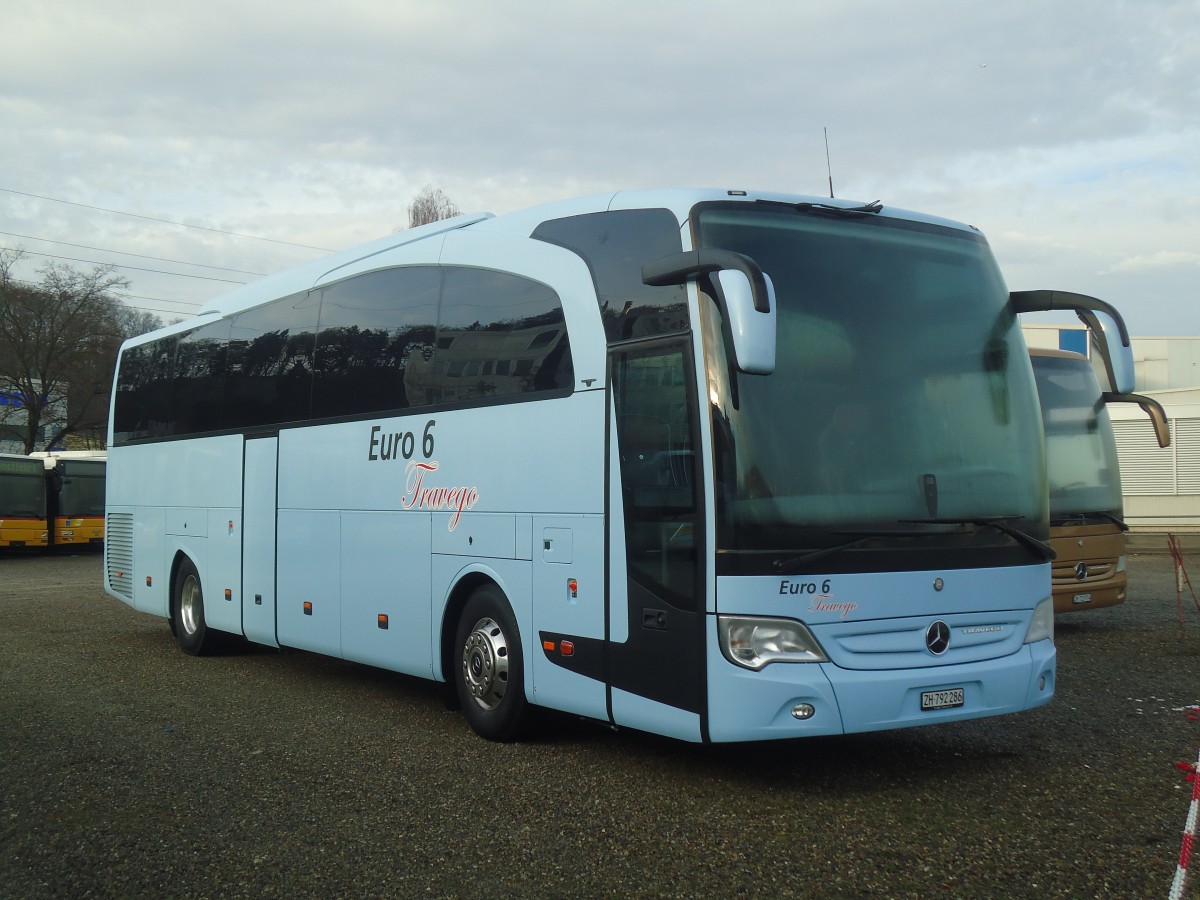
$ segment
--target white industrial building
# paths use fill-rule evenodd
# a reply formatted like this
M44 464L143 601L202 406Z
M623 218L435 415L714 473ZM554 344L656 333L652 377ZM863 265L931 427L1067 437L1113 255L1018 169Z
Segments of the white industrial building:
M1131 337L1135 362L1137 392L1152 397L1163 406L1170 423L1171 446L1160 449L1147 416L1134 404L1113 404L1109 406L1118 451L1126 522L1134 532L1200 532L1200 337ZM1029 346L1086 351L1086 334L1082 328L1027 324L1023 328Z

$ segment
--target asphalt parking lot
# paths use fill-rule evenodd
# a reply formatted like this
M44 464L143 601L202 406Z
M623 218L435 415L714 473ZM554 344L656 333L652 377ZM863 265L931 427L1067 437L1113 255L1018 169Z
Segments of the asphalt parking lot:
M1177 763L1195 762L1200 734L1200 614L1187 594L1179 607L1170 556L1139 551L1130 560L1131 600L1120 607L1058 618L1059 694L1048 708L1000 719L802 742L702 747L555 717L525 744L495 745L479 740L430 683L304 653L246 650L215 658L191 658L178 651L164 621L132 610L102 592L100 555L0 557L0 897L728 896L881 897L1166 897L1175 872L1192 788ZM1200 553L1187 558L1192 583L1200 586ZM1187 896L1200 897L1200 876L1193 873Z

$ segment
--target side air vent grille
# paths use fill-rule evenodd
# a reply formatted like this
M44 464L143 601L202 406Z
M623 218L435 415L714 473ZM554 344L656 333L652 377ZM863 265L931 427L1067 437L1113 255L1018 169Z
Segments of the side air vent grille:
M133 601L133 517L131 513L114 513L108 513L106 524L105 547L107 576L110 588L129 602Z

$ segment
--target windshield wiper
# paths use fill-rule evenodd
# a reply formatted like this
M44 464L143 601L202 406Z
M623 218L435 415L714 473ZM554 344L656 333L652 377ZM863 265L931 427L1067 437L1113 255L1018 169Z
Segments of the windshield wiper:
M878 214L882 209L882 203L878 200L863 205L851 207L843 207L825 203L804 202L793 204L797 210L817 210L825 212L830 212L848 215Z
M856 535L853 539L842 543L818 549L793 557L775 559L772 565L777 571L799 565L804 565L837 553L860 546L873 539L880 538L927 536L925 534L911 531L845 531L831 532L836 535Z
M855 216L873 214L878 214L883 208L882 203L878 200L863 205L846 207L830 203L806 201L795 203L774 200L758 199L756 203L769 204L775 204L792 208L801 211L816 211Z
M926 518L901 520L905 523L940 525L974 525L980 527L991 527L1007 535L1045 561L1050 561L1056 558L1056 552L1046 543L1006 523L1024 517L1016 515L973 518Z
M1103 511L1095 511L1092 515L1099 516L1110 521L1121 529L1122 533L1129 531L1129 526L1120 518L1110 513Z
M1042 559L1048 561L1056 558L1056 553L1048 544L1006 523L1024 517L1016 515L991 517L967 518L927 518L898 520L897 525L970 525L993 528L1012 538L1018 543ZM872 540L880 538L929 538L932 532L907 530L865 530L861 531L838 531L831 534L853 536L851 540L791 557L777 558L772 565L777 570L806 565L831 555L859 547Z

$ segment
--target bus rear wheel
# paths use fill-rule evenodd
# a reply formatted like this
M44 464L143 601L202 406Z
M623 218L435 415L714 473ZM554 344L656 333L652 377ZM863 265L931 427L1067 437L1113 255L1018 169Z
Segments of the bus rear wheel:
M204 655L210 651L214 642L207 629L204 614L203 593L198 571L190 559L185 559L181 562L173 587L171 626L180 648L190 655Z
M529 717L529 708L524 692L523 655L515 619L503 595L495 587L483 586L475 590L464 607L456 632L454 668L455 683L462 711L474 731L486 740L509 742L519 739L525 732Z

